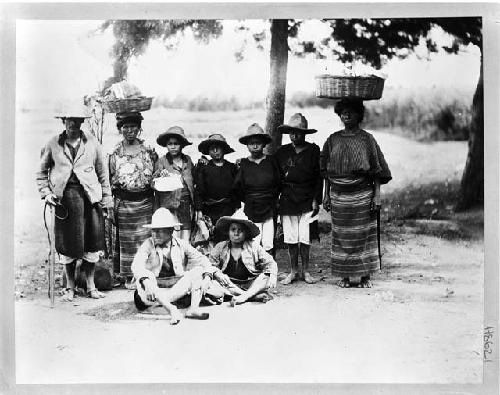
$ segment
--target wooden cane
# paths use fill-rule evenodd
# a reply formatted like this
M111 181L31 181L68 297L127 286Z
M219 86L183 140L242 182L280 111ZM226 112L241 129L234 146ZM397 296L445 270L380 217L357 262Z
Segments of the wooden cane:
M49 292L48 290L50 301L50 307L54 309L55 295L55 228L54 230L55 222L55 210L53 205L49 205L50 219L49 231L50 235L50 246L49 269Z

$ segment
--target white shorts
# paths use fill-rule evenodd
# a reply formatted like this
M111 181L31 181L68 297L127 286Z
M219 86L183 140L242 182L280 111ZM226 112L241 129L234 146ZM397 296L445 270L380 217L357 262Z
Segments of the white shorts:
M274 244L274 222L272 217L262 223L254 223L259 228L260 232L254 239L254 240L259 242L263 247L267 251L273 248Z
M312 211L298 215L283 215L281 218L282 228L283 226L284 242L287 244L295 244L300 243L310 245L310 227L311 217Z
M96 263L99 261L100 257L100 252L98 251L96 252L84 252L83 257L83 259L91 263ZM65 264L63 265L69 264L76 260L76 258L71 257L63 255L64 254L57 253L58 257L58 262L61 264Z

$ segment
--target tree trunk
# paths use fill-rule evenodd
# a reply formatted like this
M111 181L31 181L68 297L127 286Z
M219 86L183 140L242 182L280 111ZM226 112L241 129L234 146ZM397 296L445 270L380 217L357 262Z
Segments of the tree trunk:
M464 211L475 206L479 206L484 204L484 117L483 76L483 63L481 54L480 76L477 87L473 98L472 109L472 116L468 143L469 147L467 160L461 182L460 194L458 202L456 207L456 211Z
M270 83L266 103L267 112L265 130L272 136L273 141L268 148L268 153L274 153L281 144L282 137L280 132L278 132L277 127L283 124L284 118L287 68L288 58L288 20L284 19L273 19L271 22L271 38L270 61Z

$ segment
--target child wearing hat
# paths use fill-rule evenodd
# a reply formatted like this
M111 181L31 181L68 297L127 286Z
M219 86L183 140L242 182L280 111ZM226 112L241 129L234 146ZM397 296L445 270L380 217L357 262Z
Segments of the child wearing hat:
M238 212L231 216L224 216L220 218L216 225L219 231L228 236L228 240L218 243L211 252L209 258L215 268L213 278L233 296L231 303L232 306L243 303L256 296L263 293L276 286L277 278L277 264L271 255L266 252L259 242L253 240L260 232L257 226Z
M151 229L153 235L145 240L136 253L131 268L137 283L137 288L134 294L134 301L138 310L142 311L158 303L167 309L171 316L171 324L177 324L182 316L173 303L190 294L190 307L185 314L186 318L199 319L209 319L209 314L200 312L199 305L204 293L210 285L215 270L206 256L201 253L184 240L178 238L173 235L174 228L181 225L170 211L164 208L160 208L154 213L150 224L144 226ZM157 280L160 277L170 277L179 279L171 289L159 288Z
M279 207L285 242L288 248L291 270L290 274L280 283L287 285L298 279L302 279L307 283L313 283L317 281L309 274L309 260L311 239L310 230L310 224L319 211L319 205L322 201L322 179L320 173L320 149L316 144L305 141L305 135L316 133L316 129L309 129L306 118L302 114L298 113L292 116L287 124L277 127L280 132L289 135L291 143L281 146L275 155L277 161L279 165L283 182L279 203ZM302 264L299 268L299 254Z
M198 220L204 215L208 216L214 226L222 216L230 216L240 207L240 203L234 195L232 188L237 172L237 168L235 164L228 161L224 158L225 155L234 152L221 134L211 134L209 137L201 142L198 147L199 151L204 155L209 155L211 159L204 165L198 166L196 177L195 198L196 219ZM221 241L223 238L217 231L213 238L216 243Z
M155 193L155 208L162 207L169 209L177 218L181 224L180 231L176 231L178 236L183 240L188 241L190 240L192 222L194 211L194 188L193 165L191 158L189 156L182 153L184 147L192 144L186 137L183 129L178 126L173 126L158 136L156 141L159 145L167 148L168 152L163 156L158 158L155 164L153 178L162 177L177 176L181 178L183 187L171 192L163 192L155 188L153 181L153 186L156 190Z
M274 232L275 228L274 223L277 216L277 202L281 184L279 167L274 157L264 154L264 147L273 140L271 136L264 131L257 123L253 123L247 130L246 134L239 139L240 143L246 145L250 153L249 157L241 159L240 166L235 180L234 189L236 194L244 204L244 212L247 216L258 228L260 232L256 239L264 248L268 252L274 256Z

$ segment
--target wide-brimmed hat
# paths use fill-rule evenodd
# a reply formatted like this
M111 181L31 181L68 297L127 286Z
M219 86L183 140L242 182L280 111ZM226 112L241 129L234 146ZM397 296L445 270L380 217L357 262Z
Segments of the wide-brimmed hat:
M177 126L172 126L166 131L162 133L158 136L156 140L159 145L165 147L167 142L168 138L173 136L178 138L180 139L182 147L193 144L186 138L184 130L181 127Z
M143 225L143 227L155 229L180 227L182 224L178 222L177 218L166 208L161 207L156 210L152 216L151 223Z
M288 123L280 126L277 129L282 133L288 134L292 132L300 132L306 134L310 134L318 132L316 129L308 129L308 123L306 118L300 113L297 113L292 115Z
M229 226L233 223L238 223L244 226L247 231L246 233L247 239L252 239L259 235L260 231L258 227L251 221L245 215L241 209L231 216L223 216L217 221L216 225L216 229L222 234L227 235L229 230Z
M253 124L249 126L247 130L245 135L239 138L239 142L245 145L247 144L249 139L253 137L258 137L262 138L265 142L266 145L272 141L272 137L263 130L257 123L253 123Z
M139 125L140 127L141 123L141 122L144 118L140 112L123 112L119 113L116 113L117 127L119 129L125 124L129 123L133 123Z
M83 104L79 105L67 105L62 108L55 117L56 118L64 119L67 118L80 118L84 119L86 118L90 118L89 111Z
M222 147L224 151L224 154L228 154L234 152L234 148L233 150L226 141L226 139L220 134L216 133L208 136L208 138L204 140L198 145L198 149L202 154L207 155L209 154L209 148L214 145L217 145Z

